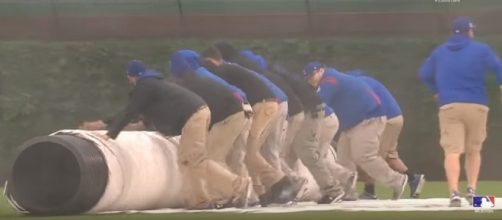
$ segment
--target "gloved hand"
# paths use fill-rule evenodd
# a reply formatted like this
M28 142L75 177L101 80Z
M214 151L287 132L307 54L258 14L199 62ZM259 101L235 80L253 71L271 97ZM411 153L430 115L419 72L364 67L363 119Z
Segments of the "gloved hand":
M248 103L243 103L243 108L245 115L247 118L251 118L252 117L254 113L252 108L250 104Z

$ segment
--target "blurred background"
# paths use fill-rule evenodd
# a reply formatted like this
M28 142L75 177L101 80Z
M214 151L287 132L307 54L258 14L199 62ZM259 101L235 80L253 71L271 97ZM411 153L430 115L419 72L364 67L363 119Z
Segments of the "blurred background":
M400 154L410 167L426 174L429 180L444 180L442 153L438 138L437 105L417 77L417 70L429 53L449 35L451 21L458 15L472 16L477 26L476 38L489 44L498 52L502 52L502 1L496 0L0 0L0 181L5 181L18 146L32 137L49 134L60 129L75 129L81 121L110 117L123 108L127 100L127 93L130 89L125 76L125 64L131 59L141 59L167 76L168 58L174 51L185 48L201 50L217 40L226 39L240 49L251 49L266 56L271 63L280 62L299 75L305 63L315 58L342 71L358 68L364 69L386 84L400 102L405 118L405 125L400 142ZM491 98L491 109L488 126L489 134L484 146L481 180L502 180L502 173L498 169L502 164L502 111L498 86L490 74L487 79L488 90Z

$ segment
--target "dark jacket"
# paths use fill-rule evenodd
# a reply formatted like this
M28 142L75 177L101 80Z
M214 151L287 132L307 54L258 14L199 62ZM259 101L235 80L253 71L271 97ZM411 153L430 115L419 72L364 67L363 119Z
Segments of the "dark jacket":
M317 92L316 88L312 86L307 82L303 80L295 78L295 77L289 74L277 74L283 79L287 82L298 98L301 102L306 113L316 113L320 110L319 108L323 103L320 97Z
M125 110L113 122L109 127L108 134L111 138L116 138L120 132L129 122L140 114L144 116L146 120L152 122L158 131L165 135L170 136L180 135L183 127L188 120L197 110L206 105L203 99L194 93L178 85L164 81L161 77L148 77L139 79L132 93L132 96Z
M276 97L270 88L258 77L256 73L247 69L236 64L225 63L219 66L209 65L205 66L213 73L217 75L229 83L236 86L245 92L251 105L253 105L264 100L276 100Z
M297 114L303 111L304 109L303 105L301 101L293 90L289 85L283 78L276 74L270 73L266 72L268 73L262 74L266 77L271 81L278 87L287 95L288 99L288 116L292 116Z
M211 111L211 126L216 123L222 121L229 116L241 111L243 111L242 102L235 98L232 92L228 89L221 85L216 82L204 79L198 76L192 71L189 73L183 75L177 83L188 89L193 92L202 97L209 107Z

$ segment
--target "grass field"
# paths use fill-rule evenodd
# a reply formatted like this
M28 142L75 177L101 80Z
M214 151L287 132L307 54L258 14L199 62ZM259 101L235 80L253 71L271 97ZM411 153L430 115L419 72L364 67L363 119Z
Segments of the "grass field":
M371 212L367 211L361 212L337 211L308 212L292 213L270 214L255 214L219 213L175 214L128 214L96 215L65 216L55 217L36 217L17 215L10 207L6 200L2 197L0 200L0 219L34 219L38 220L53 219L65 219L72 220L89 219L100 220L127 219L131 220L136 219L184 219L188 220L195 219L219 220L234 219L259 219L263 220L274 219L286 219L290 220L299 219L380 219L388 220L399 219L424 219L428 220L439 219L502 219L502 211L490 213L476 213L473 211L455 211L417 212L413 211L403 212ZM479 183L478 189L478 193L482 195L493 195L499 198L502 197L502 182L498 181L484 181ZM446 197L446 183L442 182L427 182L425 189L422 195L423 198L431 198ZM379 197L384 199L390 197L391 191L385 188L379 187L377 189ZM460 186L464 187L465 183ZM409 194L405 191L405 195Z

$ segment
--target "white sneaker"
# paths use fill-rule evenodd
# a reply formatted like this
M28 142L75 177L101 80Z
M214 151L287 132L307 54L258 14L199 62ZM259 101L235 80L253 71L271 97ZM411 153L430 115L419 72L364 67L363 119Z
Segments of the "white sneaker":
M402 175L401 182L401 183L393 188L393 195L392 199L395 200L396 200L400 199L408 182L408 176L406 175Z

